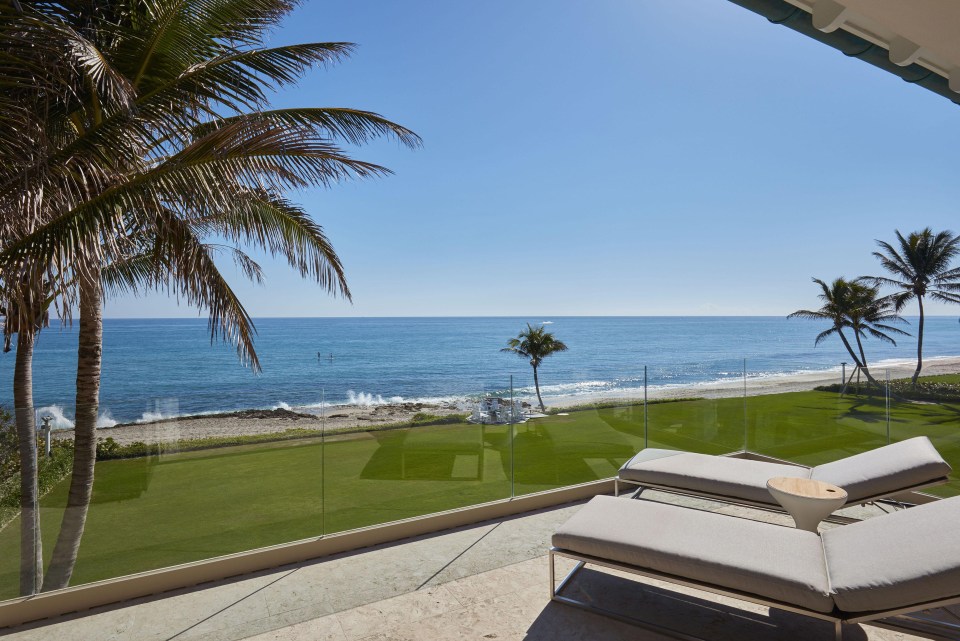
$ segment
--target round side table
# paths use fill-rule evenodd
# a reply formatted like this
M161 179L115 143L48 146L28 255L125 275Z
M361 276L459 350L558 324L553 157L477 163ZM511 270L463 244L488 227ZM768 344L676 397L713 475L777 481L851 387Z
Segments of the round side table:
M819 523L825 518L844 505L847 499L847 492L840 487L820 481L802 478L776 477L768 480L766 484L769 491L776 501L793 517L797 529L801 529L817 533Z

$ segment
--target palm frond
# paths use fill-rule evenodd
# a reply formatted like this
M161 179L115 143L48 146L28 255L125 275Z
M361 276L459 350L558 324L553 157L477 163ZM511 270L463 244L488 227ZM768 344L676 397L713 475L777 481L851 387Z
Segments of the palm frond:
M312 278L330 293L342 295L349 300L351 296L341 261L323 230L304 210L285 199L265 190L237 190L231 198L228 207L216 210L198 220L208 231L233 241L262 248L273 256L282 255L301 276Z
M815 339L815 346L819 345L821 342L833 334L838 332L838 328L833 327L819 333Z
M208 310L211 342L219 338L234 345L241 362L249 365L253 371L259 372L261 367L254 345L255 328L251 318L216 266L212 256L214 250L200 242L193 234L189 227L175 216L161 212L158 217L153 255L154 264L163 266L157 286L179 297L183 297L188 304Z

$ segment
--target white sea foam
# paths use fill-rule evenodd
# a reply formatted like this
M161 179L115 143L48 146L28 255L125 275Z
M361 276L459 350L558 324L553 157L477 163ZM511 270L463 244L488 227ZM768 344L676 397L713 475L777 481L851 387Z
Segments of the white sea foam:
M292 409L290 405L282 401L281 401L272 407L272 409L276 410L278 409L290 411Z
M146 423L153 422L161 420L168 418L173 418L173 416L164 414L163 412L151 412L147 411L142 414L140 418L135 421L137 423Z
M75 425L74 421L67 417L64 413L64 409L58 405L43 406L36 410L37 424L41 426L43 417L48 416L52 417L51 425L53 429L73 429Z
M76 423L72 419L66 416L63 408L57 404L41 407L36 410L37 424L41 426L43 417L48 416L52 417L51 425L54 430L65 430L74 429ZM98 417L96 425L97 428L105 428L114 427L118 422L112 418L109 410L104 410Z
M348 390L346 400L329 400L325 402L310 403L294 406L295 410L315 413L323 407L328 408L342 406L371 407L389 404L400 404L405 403L462 407L466 408L475 398L483 395L461 395L439 396L405 397L397 395L385 397L381 394L377 394Z
M540 386L541 393L545 395L568 395L580 393L592 393L604 389L616 387L618 383L611 381L605 381L593 380L591 381L581 381L570 383L543 385ZM514 387L514 392L520 394L534 394L536 391L534 386Z
M406 402L403 397L397 396L393 396L386 399L380 394L374 394L363 392L356 392L353 390L347 390L347 405L352 405L364 407L370 407L380 405L400 403Z
M99 416L97 422L97 428L110 428L116 426L119 422L113 419L109 410L104 410Z

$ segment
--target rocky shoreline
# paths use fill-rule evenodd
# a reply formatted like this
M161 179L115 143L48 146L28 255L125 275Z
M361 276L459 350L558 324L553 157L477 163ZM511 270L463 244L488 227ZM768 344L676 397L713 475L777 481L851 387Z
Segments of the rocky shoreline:
M293 429L320 430L338 430L363 426L373 426L411 421L418 414L445 416L463 412L454 406L417 403L393 403L371 406L334 406L327 409L327 414L322 418L318 415L281 408L273 409L253 409L205 415L186 416L141 423L129 423L97 429L97 439L113 438L119 445L128 445L135 442L154 443L167 443L205 438L280 433ZM73 430L56 430L53 437L58 439L73 439Z

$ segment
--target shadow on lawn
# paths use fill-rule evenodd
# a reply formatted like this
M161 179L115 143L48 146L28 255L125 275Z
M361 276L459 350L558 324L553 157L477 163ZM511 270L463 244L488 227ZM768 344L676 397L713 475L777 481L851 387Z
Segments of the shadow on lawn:
M360 479L375 480L459 481L468 480L484 480L485 433L488 426L469 424L440 425L399 429L372 433L377 442L377 447L365 464L360 474Z
M552 416L512 426L462 424L398 430L376 434L377 446L360 472L360 478L370 480L390 480L445 481L484 480L493 471L486 466L490 456L499 461L496 477L509 479L513 468L515 483L548 487L576 484L613 476L617 468L637 451L639 438L632 439L599 420L584 422L581 418ZM511 430L514 434L511 446Z

